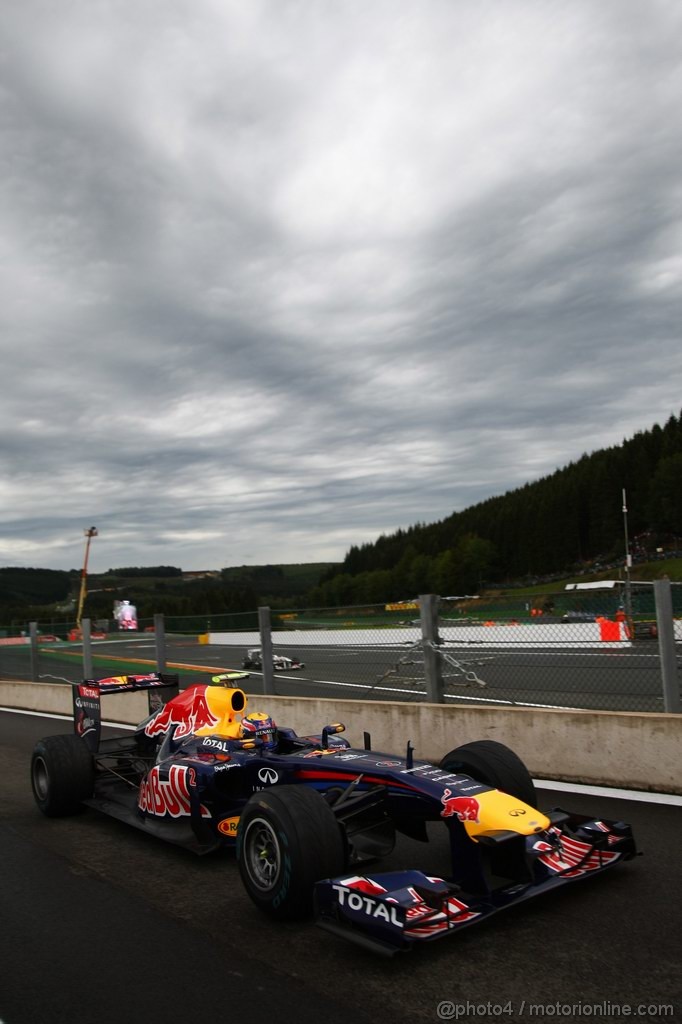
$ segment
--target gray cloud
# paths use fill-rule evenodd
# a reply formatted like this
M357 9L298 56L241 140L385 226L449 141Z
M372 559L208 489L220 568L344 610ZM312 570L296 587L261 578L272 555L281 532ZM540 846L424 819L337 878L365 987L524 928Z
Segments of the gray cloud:
M0 224L2 349L0 563L70 567L80 562L82 529L95 522L100 530L92 565L169 563L195 568L254 562L341 559L348 547L417 521L430 521L548 473L587 452L614 443L679 411L682 382L679 329L682 293L679 98L681 12L673 2L534 3L465 5L433 0L321 5L291 0L143 2L124 12L119 4L76 2L58 10L43 0L29 0L0 14L5 45L0 55Z

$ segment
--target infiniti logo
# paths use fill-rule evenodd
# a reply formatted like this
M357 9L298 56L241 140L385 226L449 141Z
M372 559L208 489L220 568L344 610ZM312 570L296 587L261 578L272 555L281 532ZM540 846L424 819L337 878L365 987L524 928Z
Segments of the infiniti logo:
M264 783L273 784L277 782L279 777L278 772L270 768L264 767L259 770L258 775L259 780Z
M514 817L518 816L522 816L526 814L526 809L522 809L518 808L520 809L509 810L509 815Z

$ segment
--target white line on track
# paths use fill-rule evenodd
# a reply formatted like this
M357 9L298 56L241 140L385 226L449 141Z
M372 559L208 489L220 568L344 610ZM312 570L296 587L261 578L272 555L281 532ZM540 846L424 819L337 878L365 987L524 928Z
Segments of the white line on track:
M368 684L323 680L279 675L275 678L286 679L303 684L332 686L376 692L383 692L414 695L424 697L425 693L424 689L416 690L403 689L396 687L388 687Z
M424 698L425 694L425 689L412 689L318 679L310 679L300 676L291 676L277 673L275 678L297 682L301 685L320 685L383 693L391 693ZM470 693L460 694L454 694L444 693L445 699L463 701L467 703L480 703L489 705L493 704L511 707L527 707L548 710L562 710L566 711L585 710L570 706L539 703L527 701L522 702L488 697L474 697ZM255 673L250 674L262 676L262 673Z
M584 785L573 783L565 783L549 780L533 779L536 788L604 797L615 799L620 798L635 801L676 806L682 806L682 795L637 791L619 788Z
M376 686L368 684L325 680L317 679L311 679L304 676L295 676L277 672L274 677L275 681L280 680L286 680L297 683L301 685L305 684L314 686L318 685L333 686L358 690L385 692L404 694L411 694L423 697L425 693L424 689L416 690L410 690L406 689ZM252 672L248 673L253 676L257 676L262 678L262 672ZM279 695L282 696L291 696L289 695Z
M563 792L591 795L614 799L619 798L641 802L674 806L682 806L682 795L640 791L610 787L593 786L539 779L533 779L537 788ZM72 716L63 715L55 713L46 713L0 706L0 712L10 713L66 721L72 721ZM115 728L133 731L137 727L126 723L103 721L102 726L109 728Z
M444 698L463 701L467 703L475 703L492 704L513 707L526 707L543 709L548 710L562 710L566 711L587 710L573 706L567 706L538 703L527 701L514 701L507 699L499 699L488 697L475 697L470 694L453 695L445 693Z

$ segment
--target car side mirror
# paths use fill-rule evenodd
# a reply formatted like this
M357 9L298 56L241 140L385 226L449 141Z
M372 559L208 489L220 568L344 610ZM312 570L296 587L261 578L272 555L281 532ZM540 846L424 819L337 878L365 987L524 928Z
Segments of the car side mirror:
M322 749L328 749L328 736L343 733L345 730L345 725L341 723L334 723L324 727L322 731Z
M236 741L236 749L247 750L261 749L264 745L263 738L254 736L240 739Z

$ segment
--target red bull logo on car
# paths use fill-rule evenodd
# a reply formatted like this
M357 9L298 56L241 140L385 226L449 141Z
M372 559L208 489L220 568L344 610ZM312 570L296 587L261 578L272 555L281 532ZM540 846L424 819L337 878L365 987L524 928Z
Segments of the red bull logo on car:
M479 823L479 814L480 808L479 801L472 797L464 796L452 796L452 792L449 788L445 788L441 800L443 807L441 813L441 817L448 817L455 816L462 822L469 821Z
M143 812L157 816L169 816L175 818L191 815L190 787L196 786L196 777L194 769L186 766L174 765L170 767L168 780L163 780L160 776L160 766L153 767L141 783L138 796L138 806ZM210 812L202 804L200 808L202 817L210 817Z
M215 683L211 685L198 684L189 687L171 700L146 723L144 730L146 735L151 737L165 733L172 727L176 727L174 735L178 740L190 735L216 735L238 739L247 702L246 696L242 690Z
M203 728L215 726L219 720L219 716L213 713L209 705L209 698L203 687L190 687L165 705L145 726L145 735L152 737L165 733L173 726L177 726L174 736L178 740L194 733Z

